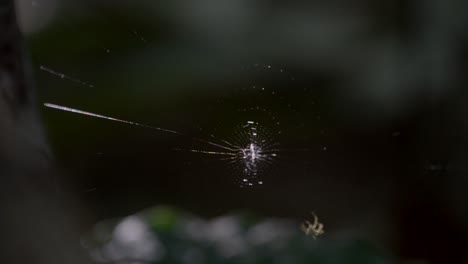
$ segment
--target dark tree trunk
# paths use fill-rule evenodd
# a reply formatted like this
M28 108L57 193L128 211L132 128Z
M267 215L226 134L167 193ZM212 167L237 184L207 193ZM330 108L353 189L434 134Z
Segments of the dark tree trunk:
M40 120L38 115L31 68L26 58L21 35L16 21L14 0L0 0L0 263L42 263L47 264L62 263L85 263L84 255L79 249L79 239L74 233L70 223L66 218L72 218L62 210L64 206L59 204L55 185L52 159L45 138Z

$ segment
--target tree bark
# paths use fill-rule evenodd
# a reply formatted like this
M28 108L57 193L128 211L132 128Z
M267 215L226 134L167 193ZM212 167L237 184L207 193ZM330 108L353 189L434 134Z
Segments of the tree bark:
M55 185L53 163L44 132L38 113L32 72L25 51L21 34L16 20L14 0L0 0L0 263L37 263L41 264L86 263L85 255L79 248L79 239L67 218L72 216L65 212L63 204L59 203Z

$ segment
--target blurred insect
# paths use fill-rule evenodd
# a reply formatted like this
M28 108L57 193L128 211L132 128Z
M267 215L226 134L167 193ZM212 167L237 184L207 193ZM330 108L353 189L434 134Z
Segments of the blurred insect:
M324 234L324 225L318 221L318 217L314 212L310 212L313 217L314 218L313 223L307 220L304 221L301 226L301 230L307 235L310 235L315 239L319 236L323 234Z

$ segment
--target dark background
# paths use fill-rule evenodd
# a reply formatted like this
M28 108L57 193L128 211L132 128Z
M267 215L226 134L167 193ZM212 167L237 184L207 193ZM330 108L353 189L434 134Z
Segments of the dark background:
M78 198L83 217L82 228L84 233L100 220L128 215L153 205L170 204L208 218L233 211L250 211L263 216L279 216L300 219L311 209L319 214L329 236L358 236L368 238L404 259L424 259L439 263L461 263L468 260L463 251L467 246L466 169L467 147L467 54L468 3L464 1L423 0L415 1L258 1L236 0L166 1L92 1L20 0L18 4L22 30L26 35L35 68L41 103L48 102L181 132L188 136L179 136L95 118L43 108L42 112L57 161L65 174L57 183L64 191ZM272 131L283 149L303 149L281 153L272 171L261 176L264 185L241 189L237 177L217 158L173 149L213 149L192 138L209 138L211 134L228 139L238 125L253 118ZM68 76L64 78L40 70L41 65Z

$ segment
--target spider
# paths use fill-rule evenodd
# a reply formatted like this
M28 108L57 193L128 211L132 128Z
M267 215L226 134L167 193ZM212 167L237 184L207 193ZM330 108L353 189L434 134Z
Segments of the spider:
M317 215L313 212L311 212L311 216L312 215L314 219L313 221L313 225L310 221L306 220L304 222L301 226L301 230L307 235L310 235L315 239L319 236L323 234L324 234L324 225L321 223L319 223Z

